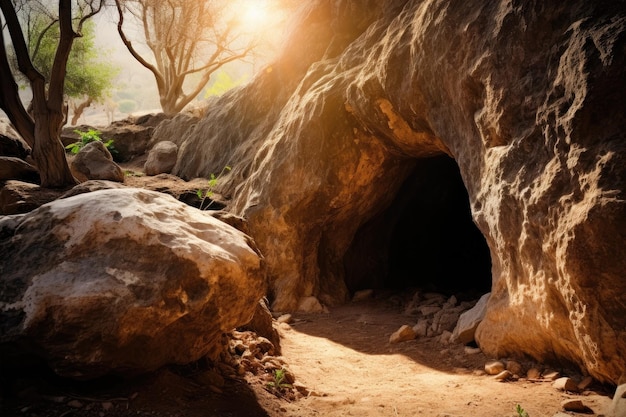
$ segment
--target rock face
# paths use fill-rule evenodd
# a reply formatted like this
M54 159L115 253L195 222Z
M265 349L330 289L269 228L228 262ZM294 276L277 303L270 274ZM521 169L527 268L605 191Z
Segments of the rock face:
M232 170L220 184L222 194L233 196L231 211L246 218L251 232L268 261L273 306L280 310L295 309L302 297L315 296L327 305L348 300L347 278L357 282L362 278L345 276L344 260L359 230L391 203L409 174L432 158L453 157L467 191L473 219L484 236L491 254L493 284L486 314L475 335L484 353L498 358L525 354L539 360L558 360L577 364L599 380L615 383L626 369L626 316L626 257L622 256L626 232L626 109L624 68L626 64L626 12L622 2L534 2L444 0L410 1L317 0L302 8L298 28L277 60L250 84L222 96L186 134L174 172L185 177L207 176L231 165ZM383 267L389 256L374 243L364 264L379 258Z
M16 350L42 355L60 375L89 378L112 372L122 374L153 370L167 363L188 363L207 355L215 357L222 347L222 334L250 320L266 286L262 260L248 237L235 229L166 195L150 191L129 188L97 191L55 201L27 214L0 217L0 348L2 361L12 361L9 353Z

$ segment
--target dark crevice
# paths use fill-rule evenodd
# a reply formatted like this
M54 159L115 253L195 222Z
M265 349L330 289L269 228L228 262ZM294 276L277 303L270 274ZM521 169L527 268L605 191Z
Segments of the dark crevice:
M458 168L454 160L446 156L417 160L413 171L406 180L390 206L365 224L359 229L345 258L346 283L351 293L366 288L399 290L416 288L448 294L466 294L473 297L490 291L491 283L491 260L489 250L485 240L471 218L469 199Z

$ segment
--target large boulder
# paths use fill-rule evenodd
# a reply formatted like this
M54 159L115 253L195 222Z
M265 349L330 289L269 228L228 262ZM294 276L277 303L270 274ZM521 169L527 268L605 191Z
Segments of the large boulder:
M12 127L9 122L2 119L0 119L0 156L16 157L24 160L30 153L30 148L19 136Z
M34 182L39 182L40 178L37 168L23 160L16 157L0 156L0 181L12 179L17 180L24 180Z
M27 214L0 217L0 347L3 366L12 361L9 353L22 352L42 356L58 374L79 378L90 378L110 373L131 374L153 370L168 363L185 364L207 355L214 360L222 348L222 334L250 321L266 286L262 259L248 236L209 215L158 192L129 188L96 191L55 201Z
M301 298L315 296L325 303L344 302L348 297L344 260L358 230L390 204L406 177L427 158L447 155L455 160L468 195L473 219L484 236L491 252L493 283L486 314L475 335L480 346L490 356L528 355L542 361L554 359L577 364L599 380L615 383L626 367L626 313L626 257L622 256L626 232L626 101L622 92L626 90L626 10L621 2L576 0L566 3L454 0L364 2L355 0L316 0L304 7L296 30L275 62L247 86L223 95L185 137L174 172L185 177L206 176L228 165L233 168L219 185L221 193L234 196L229 210L246 218L251 233L267 257L275 309L296 309ZM368 262L386 249L373 245Z

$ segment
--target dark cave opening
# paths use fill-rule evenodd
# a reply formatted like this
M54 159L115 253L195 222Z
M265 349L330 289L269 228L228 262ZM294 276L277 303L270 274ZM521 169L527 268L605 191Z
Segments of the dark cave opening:
M345 258L346 284L351 293L363 289L418 289L452 295L465 294L469 297L477 297L491 290L491 257L485 238L474 223L471 215L468 195L455 160L446 156L438 157L417 160L414 169L404 182L390 206L365 224L359 229Z

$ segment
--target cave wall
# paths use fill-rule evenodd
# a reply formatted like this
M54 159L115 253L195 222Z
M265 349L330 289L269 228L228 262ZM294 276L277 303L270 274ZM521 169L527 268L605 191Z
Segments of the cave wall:
M622 352L626 351L626 262L623 245L626 240L625 98L626 8L623 1L532 2L508 0L486 2L475 0L391 0L376 2L316 0L308 3L282 55L249 85L226 95L212 105L204 119L188 132L175 171L186 178L220 171L226 163L234 168L222 183L222 191L233 198L230 210L247 218L251 233L266 257L271 277L274 309L297 309L299 298L312 295L329 304L347 300L343 261L357 231L391 202L418 159L447 155L456 160L468 194L474 220L483 234L491 251L493 284L487 314L476 334L483 352L495 356L521 355L576 363L599 380L616 383L626 369Z

